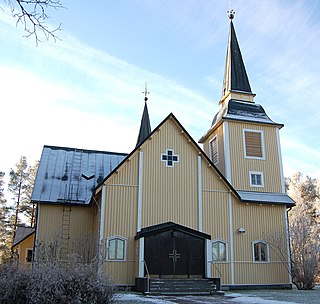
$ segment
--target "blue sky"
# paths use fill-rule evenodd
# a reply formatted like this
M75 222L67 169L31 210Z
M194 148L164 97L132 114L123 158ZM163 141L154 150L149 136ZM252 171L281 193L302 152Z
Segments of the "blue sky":
M229 8L229 0L155 0L79 1L61 0L66 9L48 11L53 28L61 22L63 30L58 33L61 41L44 41L36 46L34 39L24 37L23 28L5 11L0 11L0 57L1 143L0 171L9 172L22 155L26 156L31 164L40 157L43 145L52 145L120 152L130 152L135 146L144 104L142 91L147 80L150 93L148 105L152 129L172 111L196 141L209 129L213 117L219 108L229 28L229 23L226 12ZM297 170L316 178L320 178L320 141L319 137L320 115L320 1L286 0L232 0L231 4L236 13L234 23L253 92L257 94L255 102L262 104L270 118L286 126L280 131L285 176L290 176Z

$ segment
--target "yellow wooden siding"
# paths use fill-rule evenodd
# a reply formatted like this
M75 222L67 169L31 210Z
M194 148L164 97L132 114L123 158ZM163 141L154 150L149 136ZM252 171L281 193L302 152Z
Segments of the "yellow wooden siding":
M260 284L264 285L269 284L290 284L288 271L283 263L254 263L256 264L241 263L237 262L239 263L235 263L235 283L241 285L253 285Z
M113 279L115 284L126 285L134 285L134 278L138 275L137 266L139 253L138 242L134 240L137 230L139 158L139 153L143 152L142 191L142 228L169 221L175 222L197 230L199 222L198 203L198 152L179 127L170 119L144 143L117 172L106 181L106 203L104 239L103 247L104 255L104 271ZM284 206L269 206L247 205L239 202L232 194L224 182L205 159L201 156L202 180L202 231L211 235L212 240L219 239L228 242L228 263L212 263L212 276L222 276L222 284L231 284L231 247L229 219L229 197L232 196L233 216L234 264L235 284L247 284L288 283L288 277L283 270L279 275L274 271L282 265L271 251L271 268L252 262L252 241L263 239L264 232L269 232L278 227L284 227ZM126 255L126 261L106 261L106 238L119 235L127 240ZM166 153L166 149L174 149L174 154L179 155L179 162L171 168L161 161L161 153ZM246 228L246 233L240 235L237 230L241 227ZM223 144L219 140L219 151ZM266 274L260 272L263 267ZM241 144L243 144L241 127ZM269 135L265 134L265 140Z
M221 278L221 284L226 285L230 285L231 283L231 265L229 260L227 263L216 263L212 264L212 277L219 278Z
M28 262L26 261L27 257L27 250L29 249L33 250L34 244L34 234L35 236L34 232L33 234L29 236L25 239L16 245L12 248L14 252L17 252L19 257L19 267L22 268L31 268L31 262Z
M88 248L92 246L97 246L97 242L99 233L97 229L97 222L99 222L99 215L98 208L94 202L91 206L87 207L81 206L70 206L70 221L68 226L63 222L63 206L59 205L39 204L38 208L39 208L40 217L37 224L38 227L37 242L48 244L54 242L60 242L63 232L63 228L67 226L69 230L68 253L69 255L75 253L82 254L87 249L80 246L85 244ZM92 247L91 249L92 253L94 252Z
M37 233L38 231L37 238L38 242L41 241L47 241L52 238L57 234L61 233L62 227L63 205L58 205L38 204L38 212L40 215L37 222Z
M104 264L103 265L105 273L110 277L114 284L123 285L130 285L134 284L134 280L137 275L136 271L137 255L135 236L137 231L137 209L138 187L138 151L133 155L121 166L118 171L109 178L106 182L106 192L104 226L103 255ZM126 257L125 261L107 261L106 250L107 238L115 236L119 236L126 239Z
M197 158L198 152L179 127L170 119L168 122L161 126L160 131L155 132L152 139L146 145L142 147L143 155L143 202L142 227L153 225L169 221L172 221L194 229L198 229L198 179L197 174L198 162ZM179 155L179 162L174 164L174 167L167 167L165 162L161 161L161 153L166 153L166 149L173 149L175 155Z
M274 192L282 192L282 186L278 147L276 131L277 133L277 127L271 126L246 123L233 122L229 122L230 157L231 161L231 174L232 184L236 189L253 191ZM256 130L263 131L264 140L265 160L245 158L244 152L243 133L243 129ZM264 183L264 187L250 187L249 171L254 171L263 172Z
M287 263L287 257L285 221L285 206L276 206L252 204L247 204L239 203L235 198L233 201L234 254L235 260L235 284L266 284L289 283L289 275L286 269ZM253 263L253 242L258 240L266 241L269 245L269 263ZM244 228L246 233L239 233L238 228Z
M125 238L134 236L137 231L137 202L138 188L134 186L113 186L107 185L107 189L105 223L105 237L116 236L121 236Z

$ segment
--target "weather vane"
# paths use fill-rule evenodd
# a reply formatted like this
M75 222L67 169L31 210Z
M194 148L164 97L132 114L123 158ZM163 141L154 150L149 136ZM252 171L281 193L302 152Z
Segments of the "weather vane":
M145 96L144 101L145 99L145 103L148 99L147 95L151 93L147 90L147 82L145 82L145 90L146 91L142 92Z
M235 11L232 9L227 11L229 19L231 20L234 19Z

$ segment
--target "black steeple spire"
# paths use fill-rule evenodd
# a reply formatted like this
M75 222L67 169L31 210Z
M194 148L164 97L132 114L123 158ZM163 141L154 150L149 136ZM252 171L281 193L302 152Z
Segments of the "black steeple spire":
M245 67L242 57L239 45L237 39L232 19L233 20L235 14L233 10L227 12L230 20L230 29L226 61L224 79L223 83L222 98L232 91L252 94L252 93Z
M145 99L144 97L145 103L145 104L141 121L141 123L138 138L137 142L136 147L142 143L149 135L151 132L151 128L148 111L147 104L148 97L147 96L149 93L147 89L147 82L145 85L145 91L143 92L145 95Z

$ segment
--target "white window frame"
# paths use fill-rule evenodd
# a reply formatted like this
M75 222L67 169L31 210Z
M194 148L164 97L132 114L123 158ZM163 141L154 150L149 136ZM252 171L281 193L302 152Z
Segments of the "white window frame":
M260 187L260 188L264 187L264 176L263 172L259 171L249 171L249 177L250 187ZM261 185L255 184L252 183L252 175L260 175L261 177Z
M212 162L216 165L219 163L219 152L218 137L216 134L209 142L209 148L210 158ZM214 162L213 158L212 143L215 139L216 143L217 153L217 160L218 161Z
M127 247L127 239L123 237L119 236L112 236L107 238L106 247L106 260L109 261L122 261L120 262L126 261ZM119 240L124 242L123 257L123 259L117 259L119 258L111 259L109 257L109 242L114 240Z
M25 253L25 257L26 263L32 263L33 255L33 248L26 248ZM31 250L32 251L31 260L32 261L27 261L28 254L28 250Z
M180 159L179 155L175 155L174 153L175 153L173 148L168 148L170 149L166 149L166 153L161 153L161 161L166 163L166 167L169 168L174 168L175 163L179 164ZM168 156L168 153L169 151L172 152L172 156L177 158L177 160L176 161L172 160L172 165L168 165L168 160L163 160L163 156Z
M264 136L264 132L265 131L261 130L243 129L243 143L244 153L244 157L248 159L252 159L265 160L265 153ZM245 132L249 132L260 133L261 135L261 141L262 157L248 156L247 154L246 147L245 136Z
M224 240L220 239L216 239L212 241L211 242L211 246L212 262L215 263L227 263L228 261L228 242ZM224 260L215 260L213 256L213 245L216 243L223 243L225 246L226 259Z
M261 240L257 240L252 242L252 251L253 263L268 263L270 262L269 245L266 241ZM258 244L264 244L266 247L266 260L261 260L259 257L259 260L255 260L255 245ZM258 255L261 256L261 253Z

